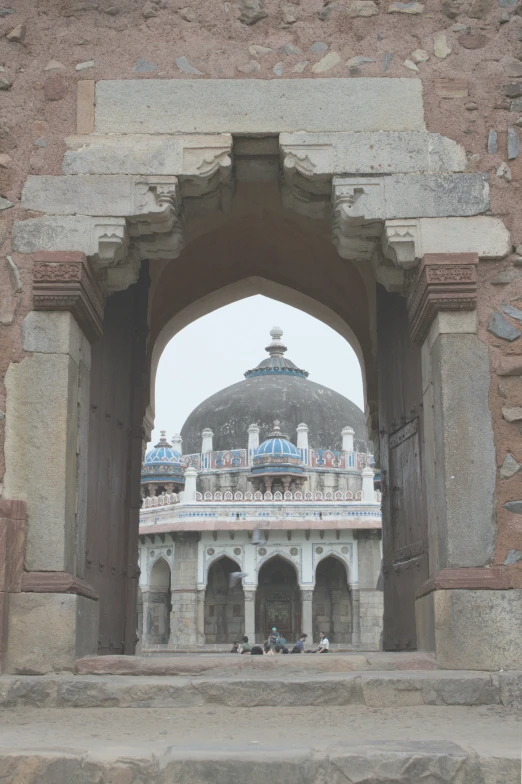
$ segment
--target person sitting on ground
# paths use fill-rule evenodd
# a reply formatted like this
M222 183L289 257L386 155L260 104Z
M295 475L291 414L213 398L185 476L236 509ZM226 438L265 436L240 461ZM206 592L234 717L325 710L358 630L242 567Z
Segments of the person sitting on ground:
M304 653L304 645L306 641L307 637L307 633L303 633L298 640L295 645L292 651L292 653Z
M287 643L287 642L283 635L279 634L279 636L277 640L277 644L281 647L286 647Z
M281 654L281 653L283 649L278 643L275 647L273 652L276 654Z
M239 645L240 645L239 641L234 641L232 648L230 651L232 653L239 653Z
M274 655L274 650L269 643L266 643L264 647L264 654L267 655Z
M319 647L313 652L318 653L325 653L329 652L329 641L327 635L321 631L320 636L320 640Z
M284 646L282 650L282 654L289 654L289 652L288 647Z
M251 655L263 655L264 652L262 647L258 645L254 645L256 646L253 646L251 651Z
M242 639L242 642L240 646L241 652L243 654L247 653L251 653L252 649L252 647L250 643L249 644L248 636L244 635Z
M273 649L277 643L279 635L277 631L276 627L272 627L271 633L270 634L268 638L268 643Z

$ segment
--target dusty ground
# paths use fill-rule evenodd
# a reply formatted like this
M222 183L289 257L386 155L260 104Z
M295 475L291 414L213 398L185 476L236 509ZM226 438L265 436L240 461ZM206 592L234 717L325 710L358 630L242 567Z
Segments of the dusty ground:
M65 709L25 708L0 711L0 755L6 752L66 751L75 754L82 754L87 752L136 756L141 753L160 754L168 747L218 749L222 750L244 748L288 749L306 747L321 750L348 742L366 742L374 738L391 741L449 741L479 753L513 758L520 754L522 739L522 716L496 706L480 707L424 707L396 709L374 709L358 706L324 708L314 707L300 709L280 707L244 708L235 709L218 706L177 709L125 709L117 708Z

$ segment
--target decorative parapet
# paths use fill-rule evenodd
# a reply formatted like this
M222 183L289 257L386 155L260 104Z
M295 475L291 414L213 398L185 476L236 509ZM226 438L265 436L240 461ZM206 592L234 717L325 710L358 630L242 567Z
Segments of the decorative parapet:
M259 503L282 504L321 503L350 506L355 503L361 503L363 499L362 491L348 491L305 492L299 491L293 492L289 491L283 492L261 492L221 491L200 493L196 492L195 502L182 503L184 509L192 504L220 504ZM166 493L159 496L148 497L144 499L142 509L152 509L165 506L172 506L180 503L180 495L173 493ZM381 496L380 491L375 491L374 502L365 501L365 503L380 504Z
M34 255L33 276L33 309L38 310L69 310L75 318L88 339L92 342L101 336L103 323L104 296L92 273L89 263L82 252L41 252Z
M414 342L422 344L438 311L459 310L475 310L477 301L477 273L478 255L474 253L463 253L461 254L425 254L422 260L419 272L412 284L408 300L408 308L411 338Z

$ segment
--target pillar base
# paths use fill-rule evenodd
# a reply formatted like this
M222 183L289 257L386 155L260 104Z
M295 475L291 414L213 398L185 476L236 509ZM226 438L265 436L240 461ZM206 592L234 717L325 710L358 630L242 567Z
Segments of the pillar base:
M64 671L74 671L77 659L85 656L96 655L98 646L99 601L87 597L68 593L37 593L21 592L9 594L9 605L6 671L13 674L41 674Z
M417 599L415 606L419 650L434 651L438 663L443 669L470 670L522 670L522 590L436 590Z

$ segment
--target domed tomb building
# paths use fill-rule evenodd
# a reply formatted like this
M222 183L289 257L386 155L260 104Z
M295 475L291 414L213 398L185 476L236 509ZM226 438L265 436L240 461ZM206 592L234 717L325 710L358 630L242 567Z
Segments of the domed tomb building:
M326 632L333 648L378 650L382 625L382 593L377 590L381 559L381 527L380 494L374 487L374 460L369 450L363 412L347 398L313 381L287 357L280 328L272 328L267 358L245 373L245 379L209 397L190 414L180 434L167 441L164 430L159 443L145 454L141 483L143 503L140 518L140 610L138 623L143 651L157 645L164 649L228 648L246 633L251 642L263 642L274 625L292 647L302 631L308 634L308 643L318 642L320 630Z

